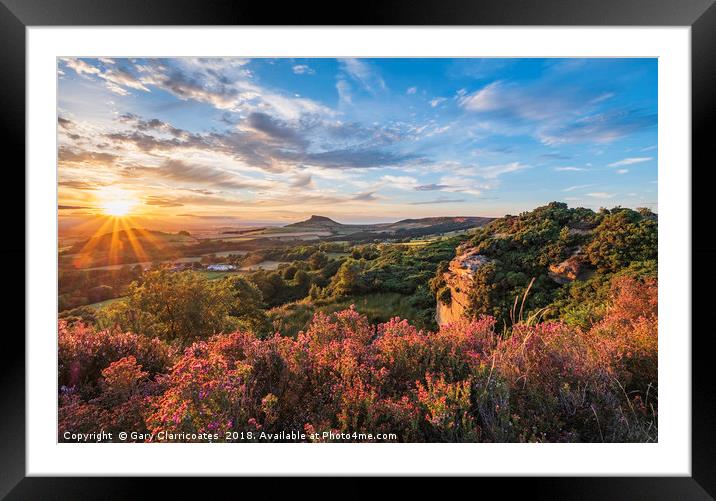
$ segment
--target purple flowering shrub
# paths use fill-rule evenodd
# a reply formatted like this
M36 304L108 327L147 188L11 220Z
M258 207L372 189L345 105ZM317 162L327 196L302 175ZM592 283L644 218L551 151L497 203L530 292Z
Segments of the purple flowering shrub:
M277 334L262 340L248 331L216 335L176 353L162 342L112 330L97 331L79 324L60 324L60 430L116 429L216 434L219 441L238 433L282 432L395 433L399 442L465 441L507 442L518 441L654 441L657 437L657 288L655 282L621 278L613 282L611 299L602 320L585 330L558 322L514 325L508 333L497 332L493 317L457 321L434 332L421 331L398 317L376 327L353 308L330 315L317 313L308 327L294 339Z

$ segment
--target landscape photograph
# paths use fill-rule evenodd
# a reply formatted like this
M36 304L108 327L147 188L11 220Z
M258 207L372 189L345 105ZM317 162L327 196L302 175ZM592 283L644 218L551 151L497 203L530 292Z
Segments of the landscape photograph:
M57 59L57 393L58 442L229 443L349 443L482 442L573 443L658 442L658 84L657 58L167 58L63 57Z

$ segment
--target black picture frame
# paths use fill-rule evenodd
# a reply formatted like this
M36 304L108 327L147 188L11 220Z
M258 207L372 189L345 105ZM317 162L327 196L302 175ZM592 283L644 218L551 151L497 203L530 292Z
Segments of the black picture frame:
M103 0L0 0L0 124L5 142L4 163L16 196L23 197L25 154L25 29L30 26L171 25L455 25L647 26L691 26L692 53L692 267L698 266L699 273L693 277L692 309L692 477L684 477L464 479L467 488L478 494L490 485L513 494L522 492L533 498L565 499L713 499L716 494L716 390L711 375L711 332L699 324L712 303L709 294L698 294L697 283L713 288L715 247L704 228L711 228L709 199L695 192L709 188L707 176L712 147L707 125L716 111L716 0L505 0L491 2L470 0L364 1L354 6L293 3L279 6L242 0ZM149 484L157 481L144 478L95 478L25 477L25 345L19 329L7 330L4 337L0 380L0 496L9 499L123 499L149 493ZM310 489L314 497L357 497L378 495L379 489L374 483L356 479L345 480L337 490L323 484L317 489L315 479L294 479L285 492L294 496L298 489ZM232 479L210 481L186 478L165 479L161 497L200 488L204 494L216 488L225 489ZM24 238L5 243L1 252L6 262L30 264L25 259ZM402 487L401 497L433 494L422 480L417 479ZM277 483L264 479L238 479L240 485L270 489L270 498L277 497ZM12 208L13 219L5 224L14 235L25 235L25 223ZM18 266L11 266L5 276L17 284L25 283ZM18 293L6 296L9 301L25 302L25 296ZM7 316L16 315L21 306L7 308ZM444 495L446 483L431 488ZM24 206L24 201L18 200L11 207Z

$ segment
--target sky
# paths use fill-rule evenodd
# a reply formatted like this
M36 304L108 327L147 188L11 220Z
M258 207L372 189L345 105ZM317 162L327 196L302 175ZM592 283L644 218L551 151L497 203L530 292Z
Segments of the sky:
M113 213L129 213L148 228L291 223L317 213L346 223L395 221L403 218L442 216L497 216L520 213L557 199L573 207L657 207L657 59L325 59L174 58L170 59L62 58L58 62L58 199L61 228L70 228Z

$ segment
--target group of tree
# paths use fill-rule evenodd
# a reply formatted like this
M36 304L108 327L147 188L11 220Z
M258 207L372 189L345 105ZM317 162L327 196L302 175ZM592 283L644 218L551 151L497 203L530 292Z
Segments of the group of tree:
M255 285L239 274L220 280L209 280L200 274L189 271L183 272L173 272L163 269L145 273L141 282L134 282L130 285L124 298L98 310L96 322L100 328L117 326L124 331L128 331L186 346L197 339L203 339L213 334L242 328L263 334L270 331L267 317L263 309L262 293Z
M142 274L143 270L140 265L125 265L119 268L112 269L77 270L70 268L60 267L58 275L58 311L67 310L117 297L123 294L129 284L138 279Z

